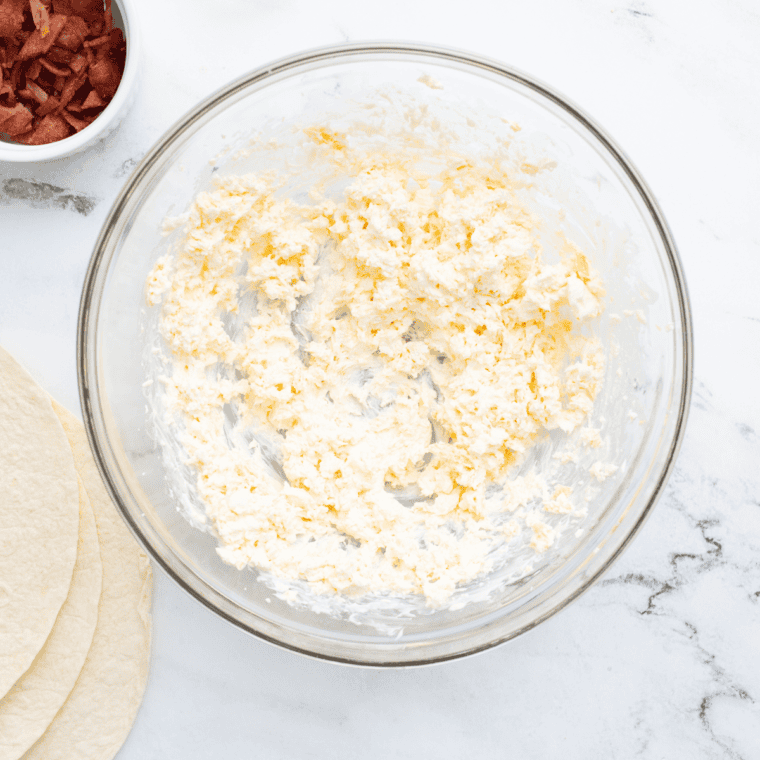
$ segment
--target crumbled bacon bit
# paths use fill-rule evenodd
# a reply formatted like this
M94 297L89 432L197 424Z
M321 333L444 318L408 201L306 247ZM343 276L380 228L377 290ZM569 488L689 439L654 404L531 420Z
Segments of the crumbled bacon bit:
M94 39L86 41L83 43L85 47L96 47L104 44L110 42L110 35L104 35Z
M79 73L88 65L87 59L77 52L68 63L69 66L74 72Z
M102 22L104 14L104 7L103 0L53 0L53 10L57 13L62 13L66 15L75 15L80 16L88 22L99 20Z
M10 83L15 91L20 88L21 70L21 61L16 61L13 66L10 72L9 79Z
M58 46L65 48L73 52L79 49L83 44L89 32L87 24L81 16L68 16L66 24L59 35L57 42Z
M28 145L38 145L50 143L63 139L71 134L71 128L68 124L62 117L55 114L48 114L41 120L30 134L21 136L18 141Z
M82 109L89 109L104 106L106 102L93 88L87 96L82 104Z
M89 80L93 88L102 98L107 99L112 98L119 84L120 76L116 63L109 58L102 57L89 67Z
M40 31L41 35L44 37L50 32L50 20L47 8L45 6L41 0L30 0L30 8L36 29Z
M32 62L27 68L26 73L27 80L29 79L36 80L39 76L41 72L42 66L39 59Z
M61 92L60 98L61 108L66 106L71 101L78 90L85 82L88 74L84 71L67 80Z
M8 133L12 138L22 134L28 130L32 122L32 115L28 108L21 104L17 104L12 108L0 105L0 132Z
M61 115L68 124L74 128L77 132L81 131L84 127L88 126L95 117L82 119L75 117L68 109L64 109L61 113Z
M23 15L23 11L25 3L18 0L9 0L0 5L0 38L5 37L12 37L21 33L24 19Z
M66 16L59 14L53 14L50 20L48 33L44 37L40 30L36 29L32 32L26 40L18 56L20 60L27 60L36 58L47 53L56 40L66 22Z
M27 79L27 89L31 95L38 103L42 104L46 102L49 96L37 83L28 78Z
M46 58L49 62L68 65L75 55L75 54L70 50L57 46L53 46L47 53ZM60 34L59 36L58 42L60 42Z
M0 0L0 135L23 144L38 145L62 139L83 129L98 116L114 96L123 74L126 56L126 45L122 31L112 26L111 0Z
M58 97L50 95L44 104L40 105L36 110L36 115L42 117L56 110L60 105L60 101Z
M69 68L62 68L56 66L45 58L40 58L42 59L38 59L39 63L45 68L52 73L58 76L67 77L71 72Z

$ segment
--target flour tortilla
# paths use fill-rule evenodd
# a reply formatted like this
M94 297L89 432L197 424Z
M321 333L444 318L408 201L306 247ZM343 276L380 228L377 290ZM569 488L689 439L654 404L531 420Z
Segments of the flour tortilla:
M108 496L92 457L83 426L70 412L53 401L53 406L69 438L76 465L92 504L100 540L103 578L98 620L89 654L72 692L41 739L24 755L24 760L111 760L126 739L138 710L148 677L151 626L149 612L152 578L149 562L127 529Z
M31 666L0 702L0 760L18 760L31 745L40 738L70 694L81 671L92 643L97 621L102 579L102 567L94 515L88 498L80 479L79 484L80 512L78 550L69 592L47 640Z
M9 354L0 348L0 698L4 697L18 679L30 666L47 639L68 593L76 558L79 526L79 493L72 453L61 425L46 394Z

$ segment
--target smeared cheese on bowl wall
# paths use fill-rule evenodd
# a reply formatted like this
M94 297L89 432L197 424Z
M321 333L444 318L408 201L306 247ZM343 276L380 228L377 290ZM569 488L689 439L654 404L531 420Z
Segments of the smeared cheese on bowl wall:
M422 594L431 606L443 605L455 589L492 569L498 549L528 529L533 550L544 552L556 538L556 530L526 503L538 496L547 515L573 512L572 487L538 477L515 477L516 468L547 431L571 432L588 417L604 373L603 350L588 327L602 311L603 286L582 251L566 241L552 263L542 253L540 219L520 202L515 179L497 159L463 157L437 145L420 152L418 143L371 151L355 149L347 135L317 127L303 131L323 161L327 156L344 180L331 192L329 181L313 189L313 203L298 204L283 191L286 179L271 172L219 178L176 223L183 227L174 249L159 259L147 282L148 304L160 305L159 331L172 358L162 394L166 418L195 475L197 492L220 543L219 556L239 568L253 566L281 578L306 580L314 592Z

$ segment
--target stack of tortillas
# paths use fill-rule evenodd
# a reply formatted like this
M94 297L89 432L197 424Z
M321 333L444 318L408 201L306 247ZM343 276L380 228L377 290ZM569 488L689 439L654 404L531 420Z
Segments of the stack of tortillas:
M129 734L146 686L149 665L151 572L149 562L121 520L100 479L81 423L69 412L56 404L6 352L0 348L0 760L111 760Z

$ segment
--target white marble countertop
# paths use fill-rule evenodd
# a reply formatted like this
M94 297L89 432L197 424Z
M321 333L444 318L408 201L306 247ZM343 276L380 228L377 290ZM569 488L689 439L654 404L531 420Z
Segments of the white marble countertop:
M760 758L760 403L757 390L760 365L760 239L754 219L760 204L760 14L755 0L684 3L680 0L535 0L531 3L334 0L139 0L145 40L145 75L135 108L108 142L82 157L19 168L0 163L0 340L57 399L76 409L75 333L80 287L95 238L121 185L154 140L197 101L234 77L274 59L316 46L368 39L400 39L457 47L501 60L551 84L595 117L631 156L660 201L679 247L692 298L696 345L694 397L685 441L665 495L633 545L601 581L569 608L515 641L469 659L422 669L380 672L310 660L256 640L219 620L155 569L153 665L144 703L119 760L161 760L227 757L281 759L560 758L564 760Z

